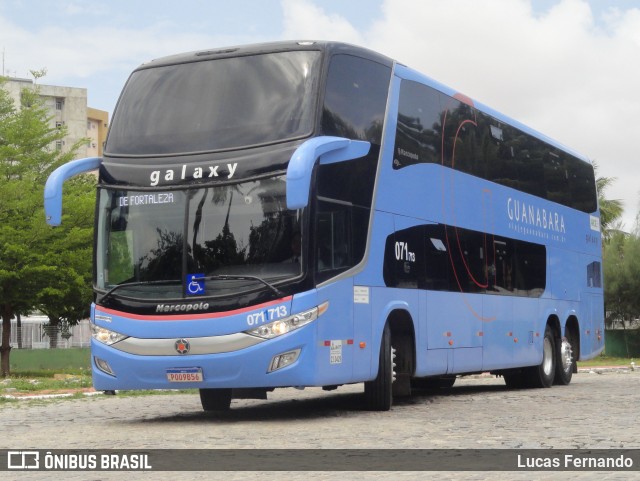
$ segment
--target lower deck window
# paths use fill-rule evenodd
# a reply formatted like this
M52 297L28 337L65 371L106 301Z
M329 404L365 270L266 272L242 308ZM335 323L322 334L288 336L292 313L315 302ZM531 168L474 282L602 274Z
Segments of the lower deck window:
M458 292L540 297L546 288L546 249L543 245L440 224L426 224L398 231L387 238L385 250L384 279L387 286Z

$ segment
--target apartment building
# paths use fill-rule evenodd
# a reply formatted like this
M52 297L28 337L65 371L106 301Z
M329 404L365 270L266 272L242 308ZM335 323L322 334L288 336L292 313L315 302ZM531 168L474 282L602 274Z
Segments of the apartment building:
M44 100L45 105L51 114L51 127L58 127L67 126L67 136L62 140L57 142L52 148L67 150L78 141L82 139L89 139L82 143L76 154L77 158L102 155L102 148L108 128L108 112L87 107L87 88L68 87L38 84L41 96ZM18 106L22 88L33 86L33 81L29 79L15 78L9 77L4 86Z
M108 128L108 112L88 107L87 110L87 136L89 139L87 146L87 157L98 157L102 156L104 143L106 139Z

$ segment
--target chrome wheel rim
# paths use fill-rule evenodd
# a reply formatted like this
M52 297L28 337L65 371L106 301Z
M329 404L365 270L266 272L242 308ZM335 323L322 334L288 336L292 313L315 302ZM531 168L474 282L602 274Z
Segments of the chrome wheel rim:
M550 339L545 337L544 341L543 352L543 357L542 368L545 375L550 375L552 371L553 351L552 343Z
M572 367L573 361L571 344L569 342L567 338L563 338L561 342L560 355L563 370L566 372L570 371Z

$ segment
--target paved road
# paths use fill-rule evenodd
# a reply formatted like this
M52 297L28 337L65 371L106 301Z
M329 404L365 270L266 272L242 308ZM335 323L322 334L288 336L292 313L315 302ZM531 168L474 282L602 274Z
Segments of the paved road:
M335 391L285 389L272 392L268 401L233 400L231 412L213 415L203 412L197 395L187 394L145 396L97 396L92 398L39 401L34 400L0 405L0 448L15 449L196 448L429 448L521 448L526 449L549 448L640 448L640 371L617 371L601 373L578 373L568 387L556 386L550 389L507 390L502 380L485 375L459 379L453 388L436 392L426 392L396 403L389 413L368 412L361 408L361 385L343 387ZM440 473L439 479L558 479L561 473L450 473ZM562 473L568 479L630 479L629 473L575 473ZM246 473L187 473L185 479L249 479ZM68 473L63 479L122 479L122 473ZM135 473L126 479L172 479L171 473ZM346 473L314 473L313 479L354 479ZM395 473L386 479L425 479L429 473ZM253 479L284 479L283 473L253 474ZM43 479L44 472L14 477L19 480ZM385 473L363 473L357 479L376 479ZM307 475L291 472L286 479L309 479Z

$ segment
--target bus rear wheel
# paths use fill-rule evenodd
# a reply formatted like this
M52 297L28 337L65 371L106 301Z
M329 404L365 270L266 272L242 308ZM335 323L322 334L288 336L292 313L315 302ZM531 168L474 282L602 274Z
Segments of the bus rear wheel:
M551 326L546 325L543 341L543 357L540 365L528 368L526 372L530 387L545 388L551 387L554 381L556 370L557 355L555 338Z
M375 379L371 381L365 382L365 396L366 406L369 410L376 411L387 411L391 408L393 396L394 366L394 359L395 355L394 350L391 344L391 333L388 323L383 332L380 349L378 373Z
M567 385L571 382L575 361L572 347L570 339L568 337L564 337L556 344L556 373L554 381L554 384L561 385Z
M199 392L202 406L204 410L209 412L218 411L228 411L230 408L232 393L232 389L200 389Z

